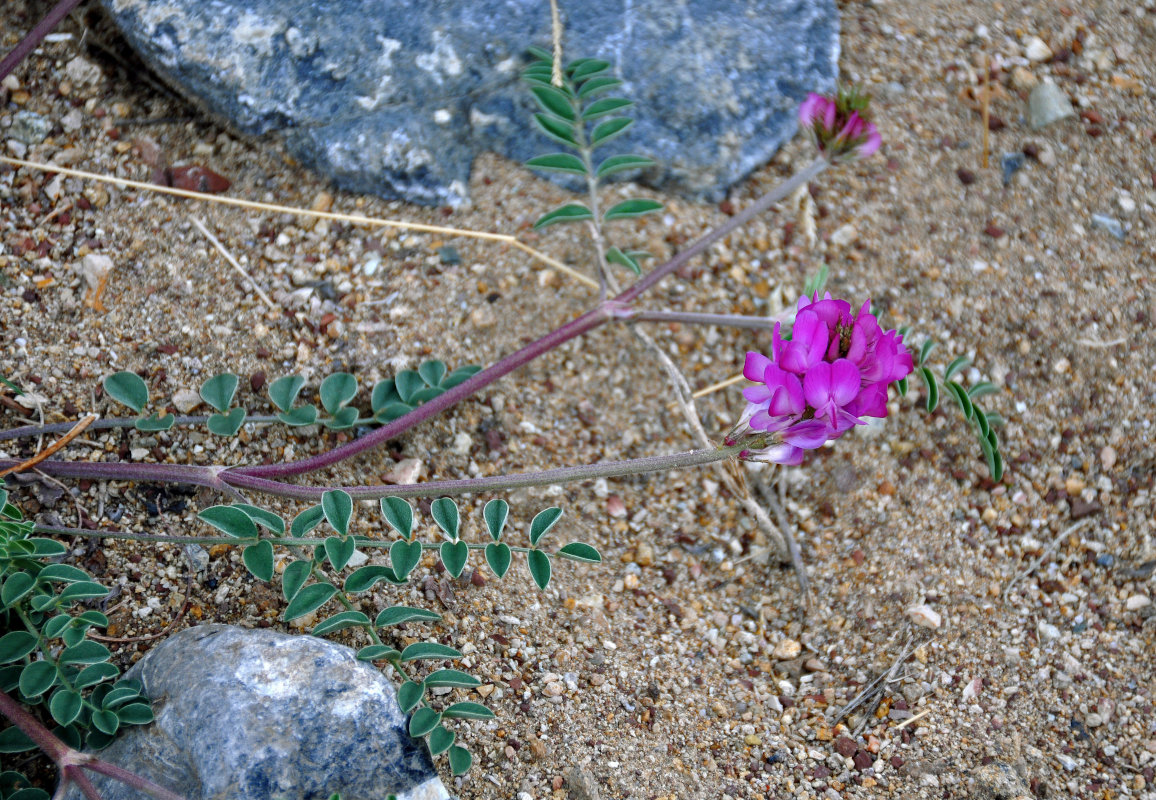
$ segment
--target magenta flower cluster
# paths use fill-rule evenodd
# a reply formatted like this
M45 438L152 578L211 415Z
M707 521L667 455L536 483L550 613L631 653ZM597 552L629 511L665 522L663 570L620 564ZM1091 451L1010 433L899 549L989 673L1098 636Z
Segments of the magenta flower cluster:
M836 98L829 98L811 92L801 105L799 111L800 126L812 134L821 152L830 160L846 157L865 158L875 153L881 145L881 137L874 124L866 120L854 106L859 104L859 95L840 93Z
M780 324L775 324L771 357L748 351L744 367L744 376L758 385L743 390L748 404L743 420L751 430L777 434L775 445L744 457L789 465L801 463L804 450L817 448L857 425L865 424L864 417L887 417L887 386L911 373L914 364L897 331L884 332L866 302L855 315L849 303L826 294L821 301L818 295L800 298L790 340L783 338Z

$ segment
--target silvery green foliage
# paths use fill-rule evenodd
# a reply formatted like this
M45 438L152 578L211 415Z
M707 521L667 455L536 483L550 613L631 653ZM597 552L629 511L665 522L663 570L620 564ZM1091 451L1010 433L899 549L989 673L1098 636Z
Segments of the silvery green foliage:
M469 689L480 685L479 679L456 669L436 669L427 672L421 662L461 658L459 650L437 642L416 642L400 650L385 643L379 633L399 624L437 621L441 615L426 609L396 605L381 610L374 619L354 608L350 598L371 591L377 584L406 585L426 550L436 554L446 571L455 579L463 574L472 551L483 551L486 564L499 579L509 571L514 553L524 553L529 576L541 590L550 584L554 557L598 564L602 558L596 549L586 543L571 542L551 554L539 546L564 515L560 507L545 508L530 521L527 546L511 546L503 541L510 507L504 500L490 500L482 511L489 543L467 543L462 537L460 509L451 498L438 498L429 509L441 543L423 542L417 534L413 509L407 501L393 496L380 500L381 513L397 538L389 545L389 565L370 564L348 569L359 549L379 543L351 532L353 500L344 490L334 490L324 493L322 502L299 513L288 525L277 515L249 504L217 505L199 512L198 517L229 536L249 541L242 554L245 566L258 580L273 581L275 570L274 543L312 548L286 565L279 578L286 606L282 618L288 622L329 608L333 611L310 629L315 637L347 629L360 629L369 642L358 651L359 660L388 663L404 681L398 689L399 705L410 716L409 734L424 739L431 755L447 754L453 774L463 774L473 762L468 750L455 743L456 735L444 722L451 719L489 719L494 715L484 706L467 700L436 709L425 690L440 687ZM330 529L324 538L306 536L324 523Z
M78 608L77 603L106 597L109 591L81 569L64 563L48 563L68 552L66 547L55 540L31 536L34 527L7 498L7 492L0 488L0 632L0 688L28 706L43 705L59 727L54 732L72 748L98 749L108 744L123 726L147 724L154 716L136 681L116 680L121 670L109 662L110 652L106 646L88 637L89 629L108 627L108 618L98 610ZM0 732L0 753L15 753L36 748L34 743L14 726Z

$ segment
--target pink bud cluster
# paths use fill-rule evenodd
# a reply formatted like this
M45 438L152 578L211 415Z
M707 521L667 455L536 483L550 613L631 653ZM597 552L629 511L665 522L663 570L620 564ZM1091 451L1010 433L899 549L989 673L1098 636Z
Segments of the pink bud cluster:
M745 455L750 459L786 464L801 464L804 450L817 448L857 425L865 424L863 417L887 417L887 386L911 373L914 364L897 331L883 332L867 301L854 316L849 302L832 298L828 292L820 301L817 292L813 298L801 297L790 340L783 338L780 323L774 327L771 357L754 352L747 352L743 375L758 384L743 390L748 406L743 419L749 429L776 434L777 443L764 450Z
M881 137L875 125L865 119L857 106L865 105L865 99L855 93L845 94L841 93L834 98L825 97L811 92L801 105L799 111L800 126L810 132L821 152L830 160L842 158L867 158L880 148Z

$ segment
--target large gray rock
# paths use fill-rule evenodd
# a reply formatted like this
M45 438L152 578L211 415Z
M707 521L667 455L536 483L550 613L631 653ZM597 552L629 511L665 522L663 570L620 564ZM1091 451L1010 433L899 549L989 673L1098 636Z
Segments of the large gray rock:
M437 776L424 745L410 738L390 681L371 665L357 661L353 650L322 639L220 625L205 625L177 633L150 651L125 676L142 680L145 694L152 699L156 722L129 730L102 752L100 757L195 800L262 800L328 797L338 791L344 800L383 800L392 792L401 800L440 800L450 797ZM148 796L89 772L105 800L142 800ZM69 797L78 800L83 796L73 787Z
M533 105L519 79L527 45L550 46L549 10L544 0L207 0L101 0L147 63L207 110L248 135L281 132L290 153L346 189L427 204L464 201L471 162L478 152L490 150L519 161L552 149L550 142L529 128ZM606 152L642 152L664 165L644 178L653 185L714 200L764 162L796 131L795 110L809 90L830 89L837 74L838 14L833 0L584 0L562 4L567 31L564 46L566 57L593 56L609 60L625 83L620 93L636 102L634 130L607 147Z

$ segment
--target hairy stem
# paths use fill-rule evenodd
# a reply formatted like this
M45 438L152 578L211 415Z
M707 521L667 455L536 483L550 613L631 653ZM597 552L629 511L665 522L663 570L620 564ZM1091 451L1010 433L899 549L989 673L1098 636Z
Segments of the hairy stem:
M777 315L768 317L674 311L650 310L628 310L621 312L624 319L631 321L664 322L675 322L689 324L726 326L730 327L771 330L776 324L790 318L794 314L793 310Z

